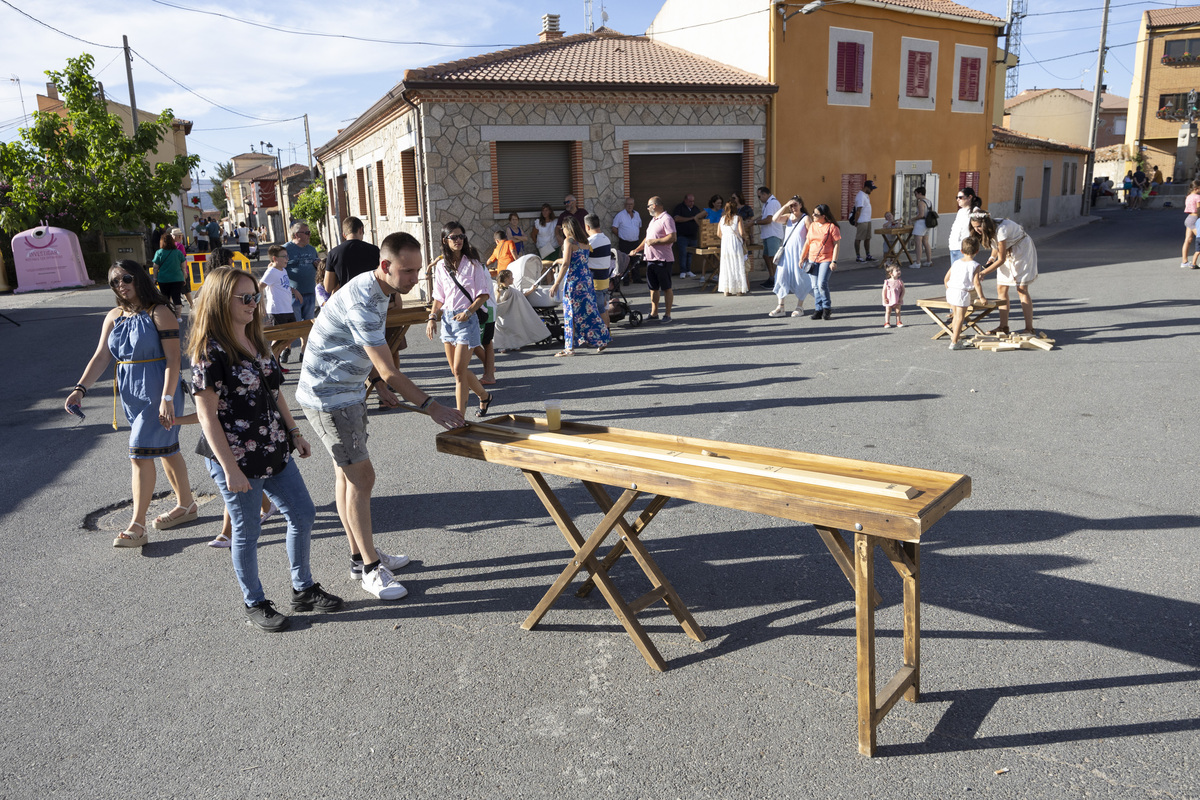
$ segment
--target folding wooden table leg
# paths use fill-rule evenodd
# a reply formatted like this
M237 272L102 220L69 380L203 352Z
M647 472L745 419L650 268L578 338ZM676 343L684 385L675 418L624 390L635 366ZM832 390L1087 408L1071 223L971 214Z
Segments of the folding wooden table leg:
M632 526L627 525L623 517L618 523L626 535L639 535L665 505L669 501L669 497L658 495L649 503ZM607 513L613 503L604 489L597 484L585 482L585 486L600 507L602 512ZM607 572L628 548L622 536L600 563ZM586 597L595 585L590 577L576 592L577 597Z
M850 547L837 529L824 526L814 525L819 534L853 589L855 585L855 569L853 557ZM877 590L872 587L871 597L873 605L877 606L882 603L882 599Z
M858 739L860 753L873 757L876 748L875 713L875 656L874 607L870 599L874 590L873 559L875 537L862 533L855 533L855 599L856 621Z
M936 311L928 307L918 305L938 326L940 330L931 337L934 340L941 338L943 336L952 336L952 329L947 322L943 320Z
M903 602L904 634L903 664L915 670L911 685L904 694L904 698L910 702L918 702L920 693L920 545L916 542L899 544L915 568L912 575L903 576L904 590Z

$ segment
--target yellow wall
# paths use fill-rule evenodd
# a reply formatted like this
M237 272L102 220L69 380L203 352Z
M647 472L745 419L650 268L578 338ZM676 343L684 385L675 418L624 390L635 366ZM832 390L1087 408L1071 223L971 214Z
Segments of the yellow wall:
M1159 120L1156 116L1160 94L1186 93L1193 89L1200 91L1200 65L1172 66L1160 63L1168 40L1184 38L1189 39L1200 38L1200 25L1149 31L1146 24L1147 16L1143 13L1135 59L1134 75L1131 84L1128 121L1125 141L1131 153L1136 152L1135 143L1140 139L1143 146L1147 147L1146 166L1157 163L1165 174L1170 174L1174 161L1180 122ZM1126 165L1126 170L1135 168L1130 160Z
M988 154L993 116L995 65L990 62L996 46L995 27L894 12L876 8L848 4L832 6L788 20L785 37L781 25L775 25L772 78L780 88L772 104L775 116L771 189L780 199L799 193L810 207L826 201L837 214L841 203L841 174L864 173L879 187L872 195L873 216L878 219L892 207L892 185L897 161L931 160L941 182L938 213L952 213L960 170L981 172L980 196L987 196ZM872 32L872 95L869 107L834 106L827 103L828 66L831 26ZM901 37L938 41L935 108L931 111L899 108ZM951 113L955 44L984 47L983 113Z

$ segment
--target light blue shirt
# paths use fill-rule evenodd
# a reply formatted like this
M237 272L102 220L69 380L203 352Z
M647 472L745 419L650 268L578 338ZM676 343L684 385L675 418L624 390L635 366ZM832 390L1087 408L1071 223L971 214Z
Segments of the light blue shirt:
M372 271L356 276L331 296L314 322L309 337L296 394L297 401L302 407L330 411L361 403L367 394L364 382L373 367L365 348L387 344L385 335L388 300Z

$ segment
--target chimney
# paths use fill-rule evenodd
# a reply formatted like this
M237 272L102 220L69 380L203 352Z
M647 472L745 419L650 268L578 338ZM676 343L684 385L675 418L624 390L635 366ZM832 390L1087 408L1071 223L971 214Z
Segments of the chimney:
M557 14L547 14L542 17L543 28L539 35L539 42L547 42L553 40L562 38L564 34L559 27L560 16Z
M59 99L56 87L54 83L49 83L49 81L46 85L46 95L48 99L57 101Z

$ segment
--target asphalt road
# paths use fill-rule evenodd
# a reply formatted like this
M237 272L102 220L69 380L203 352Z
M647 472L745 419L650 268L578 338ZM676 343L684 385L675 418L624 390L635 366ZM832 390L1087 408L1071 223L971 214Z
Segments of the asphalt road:
M563 565L567 548L518 471L435 453L433 423L408 412L373 412L370 442L379 476L373 510L380 546L412 556L404 601L380 604L348 580L345 540L332 505L333 467L321 451L301 467L319 509L313 544L314 577L350 601L339 614L302 616L292 631L272 637L245 627L228 553L204 546L219 528L220 503L197 455L187 457L203 513L197 524L156 535L142 552L109 546L128 518L127 429L113 433L107 381L86 399L87 422L77 425L60 407L91 353L111 296L107 288L1 297L0 525L4 534L0 712L0 798L309 797L484 798L586 796L633 798L935 797L1070 798L1200 798L1200 643L1197 554L1197 312L1200 271L1179 270L1180 212L1104 212L1098 222L1039 241L1041 276L1033 286L1038 326L1059 341L1055 351L950 352L912 303L939 294L944 268L907 271L907 327L883 330L879 271L858 269L833 276L834 320L770 319L767 293L732 299L683 289L672 325L618 326L611 351L556 360L551 349L500 356L495 412L535 413L545 397L563 397L566 418L970 474L975 492L923 538L923 702L898 704L879 728L879 757L867 760L856 752L853 593L810 526L676 501L659 514L647 542L709 638L692 642L660 605L641 616L672 669L652 673L600 598L565 595L534 632L518 626ZM880 681L899 663L899 579L880 557ZM439 350L414 335L402 366L420 386L448 398L453 386ZM288 587L281 521L266 528L260 555L267 595L282 603ZM589 504L581 486L553 480L575 511ZM614 573L631 595L645 586L632 562Z

